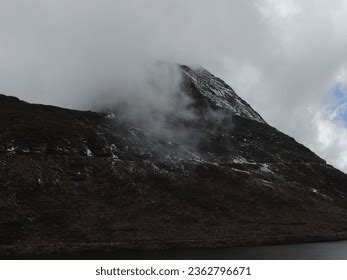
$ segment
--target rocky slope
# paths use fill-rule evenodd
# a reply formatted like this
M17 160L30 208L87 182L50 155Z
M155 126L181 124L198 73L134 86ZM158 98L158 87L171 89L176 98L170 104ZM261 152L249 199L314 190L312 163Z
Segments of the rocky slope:
M159 249L171 247L205 247L268 244L291 242L347 239L347 175L329 165L308 149L290 137L273 128L226 84L205 70L182 66L182 92L193 100L188 109L196 116L187 120L175 115L167 116L171 131L184 132L185 137L159 137L144 128L122 118L117 110L112 113L98 113L69 110L56 107L30 104L13 97L0 95L0 254L4 256L71 254L87 252L107 252L122 248Z

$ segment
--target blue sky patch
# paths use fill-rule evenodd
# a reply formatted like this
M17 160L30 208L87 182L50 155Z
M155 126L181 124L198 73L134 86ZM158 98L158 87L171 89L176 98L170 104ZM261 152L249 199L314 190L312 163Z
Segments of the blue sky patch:
M340 122L346 127L347 127L347 89L342 87L342 85L336 85L333 89L329 99L329 110L332 114L333 117L334 115L334 119Z

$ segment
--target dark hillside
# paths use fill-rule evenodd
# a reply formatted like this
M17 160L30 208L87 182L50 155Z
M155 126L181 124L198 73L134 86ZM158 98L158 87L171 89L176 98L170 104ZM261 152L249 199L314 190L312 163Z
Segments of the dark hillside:
M69 254L82 253L86 251L105 252L121 248L160 249L171 247L206 247L248 245L347 239L347 175L329 165L308 149L290 137L273 128L226 84L205 70L195 70L183 65L182 70L184 80L181 89L195 101L190 107L197 117L188 121L171 116L171 127L186 130L190 139L170 139L155 136L148 131L113 114L76 111L49 106L29 104L12 97L0 95L0 254L4 256Z

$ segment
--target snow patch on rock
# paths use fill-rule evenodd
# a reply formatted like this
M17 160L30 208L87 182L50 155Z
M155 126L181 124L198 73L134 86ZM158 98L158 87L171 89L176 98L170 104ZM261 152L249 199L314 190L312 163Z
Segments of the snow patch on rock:
M262 164L260 168L260 171L266 173L272 173L274 172L270 169L268 164Z
M92 157L93 155L90 149L88 148L86 148L86 154L88 157Z

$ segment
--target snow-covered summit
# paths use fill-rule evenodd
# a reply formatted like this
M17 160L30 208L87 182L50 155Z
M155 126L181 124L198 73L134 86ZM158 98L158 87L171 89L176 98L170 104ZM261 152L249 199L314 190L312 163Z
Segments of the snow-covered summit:
M238 96L233 89L222 80L216 77L208 71L202 68L193 68L186 66L182 66L182 70L184 75L184 78L190 80L199 91L203 95L216 107L223 108L231 111L236 115L262 123L266 123L265 122L262 117L245 101Z

